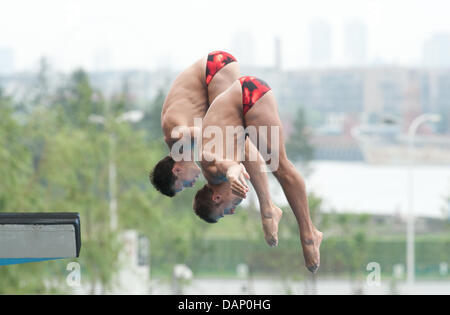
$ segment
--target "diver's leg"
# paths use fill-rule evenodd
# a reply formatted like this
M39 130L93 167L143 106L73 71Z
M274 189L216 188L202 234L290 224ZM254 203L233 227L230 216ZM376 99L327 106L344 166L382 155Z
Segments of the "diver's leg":
M263 170L265 163L257 149L248 137L245 143L245 160L242 162L250 176L250 180L259 200L260 210L263 228L266 241L270 246L278 246L278 224L282 216L282 211L272 203L269 188L267 174Z
M269 168L275 156L278 160L277 167L271 169L281 186L298 223L300 235L306 266L311 272L315 272L318 268L320 263L320 254L319 249L322 238L322 233L315 228L311 220L309 211L306 186L303 178L290 161L288 160L285 149L282 126L278 114L278 110L276 101L272 91L269 91L257 101L247 113L244 118L247 126L254 126L258 132L258 149L262 154L269 166ZM272 143L272 136L277 136L278 140ZM272 134L273 129L278 134ZM266 157L264 152L269 152ZM270 161L266 160L270 157Z

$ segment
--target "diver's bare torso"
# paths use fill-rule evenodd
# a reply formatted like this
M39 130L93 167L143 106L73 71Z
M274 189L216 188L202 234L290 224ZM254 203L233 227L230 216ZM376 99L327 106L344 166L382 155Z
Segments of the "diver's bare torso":
M173 129L178 126L182 126L193 127L195 118L203 118L207 112L208 106L208 90L205 81L206 56L196 62L177 76L164 102L161 117L161 121L162 129L166 143L170 147L176 139L172 139L171 134Z
M213 154L222 159L230 159L236 161L243 161L245 157L241 154L244 153L238 144L238 140L241 141L245 139L244 129L241 126L245 126L242 108L242 95L241 88L239 81L235 81L227 90L227 92L218 96L211 105L203 120L202 127L202 151ZM225 180L224 174L220 174L214 166L203 158L200 162L205 178L209 181L217 183ZM219 148L210 142L216 140L217 135L212 131L219 128L223 134L221 152L219 152ZM230 141L234 141L232 153L227 152L227 145ZM232 127L233 129L227 135L227 127Z
M240 75L239 66L237 62L232 62L223 66L213 77L207 86L206 81L206 71L207 57L203 57L177 76L164 102L161 117L162 128L166 143L170 147L176 139L172 139L171 134L173 129L178 126L194 127L194 118L204 118L209 106L217 96L227 89Z

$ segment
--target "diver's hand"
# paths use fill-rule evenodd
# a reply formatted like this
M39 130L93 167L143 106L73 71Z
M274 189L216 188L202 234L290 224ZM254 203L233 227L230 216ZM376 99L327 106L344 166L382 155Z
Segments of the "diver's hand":
M251 179L245 168L243 164L240 164L229 167L227 171L226 176L231 186L232 193L243 199L247 198L246 197L246 193L248 192L249 188L247 184L246 179Z

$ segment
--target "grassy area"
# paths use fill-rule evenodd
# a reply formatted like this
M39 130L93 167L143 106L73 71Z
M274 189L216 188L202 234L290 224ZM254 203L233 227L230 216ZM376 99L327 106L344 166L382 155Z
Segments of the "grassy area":
M247 264L252 275L257 276L272 275L282 277L294 275L301 278L308 274L304 267L300 244L297 239L288 239L280 241L279 247L269 248L263 240L247 239L209 239L188 247L192 250L190 254L177 259L177 263L184 263L190 267L197 276L231 277L236 275L236 268L238 264ZM344 277L362 275L367 275L366 265L371 262L376 262L380 264L382 273L387 277L392 276L394 266L400 264L405 265L405 257L406 245L404 237L389 237L380 238L343 238L335 237L326 239L321 248L321 275ZM417 276L426 279L439 278L439 263L450 261L450 237L438 236L421 236L416 239L416 260ZM158 257L152 256L152 275L157 276L170 275L172 266L164 260L164 256Z

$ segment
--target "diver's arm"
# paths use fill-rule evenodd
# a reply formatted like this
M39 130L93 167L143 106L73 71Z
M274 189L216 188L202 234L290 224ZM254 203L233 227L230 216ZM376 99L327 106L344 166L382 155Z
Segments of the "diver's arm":
M185 146L186 145L191 145L196 142L195 141L201 134L201 129L197 127L193 126L192 127L182 126L177 126L171 131L170 136L170 137L165 136L164 139L169 148L172 149L172 146L179 141L183 141Z
M230 183L233 193L237 195L242 198L245 198L248 190L249 189L247 184L245 178L250 179L250 177L245 168L243 164L232 160L223 159L219 158L215 155L207 151L202 151L202 157L204 161L206 161L205 165L209 172L217 174L218 177L225 175L227 179Z
M248 137L245 143L245 160L242 162L250 175L250 180L254 188L257 195L260 206L261 212L264 216L265 209L271 209L272 203L269 188L267 173L263 171L266 167L265 162L257 149L254 145Z

